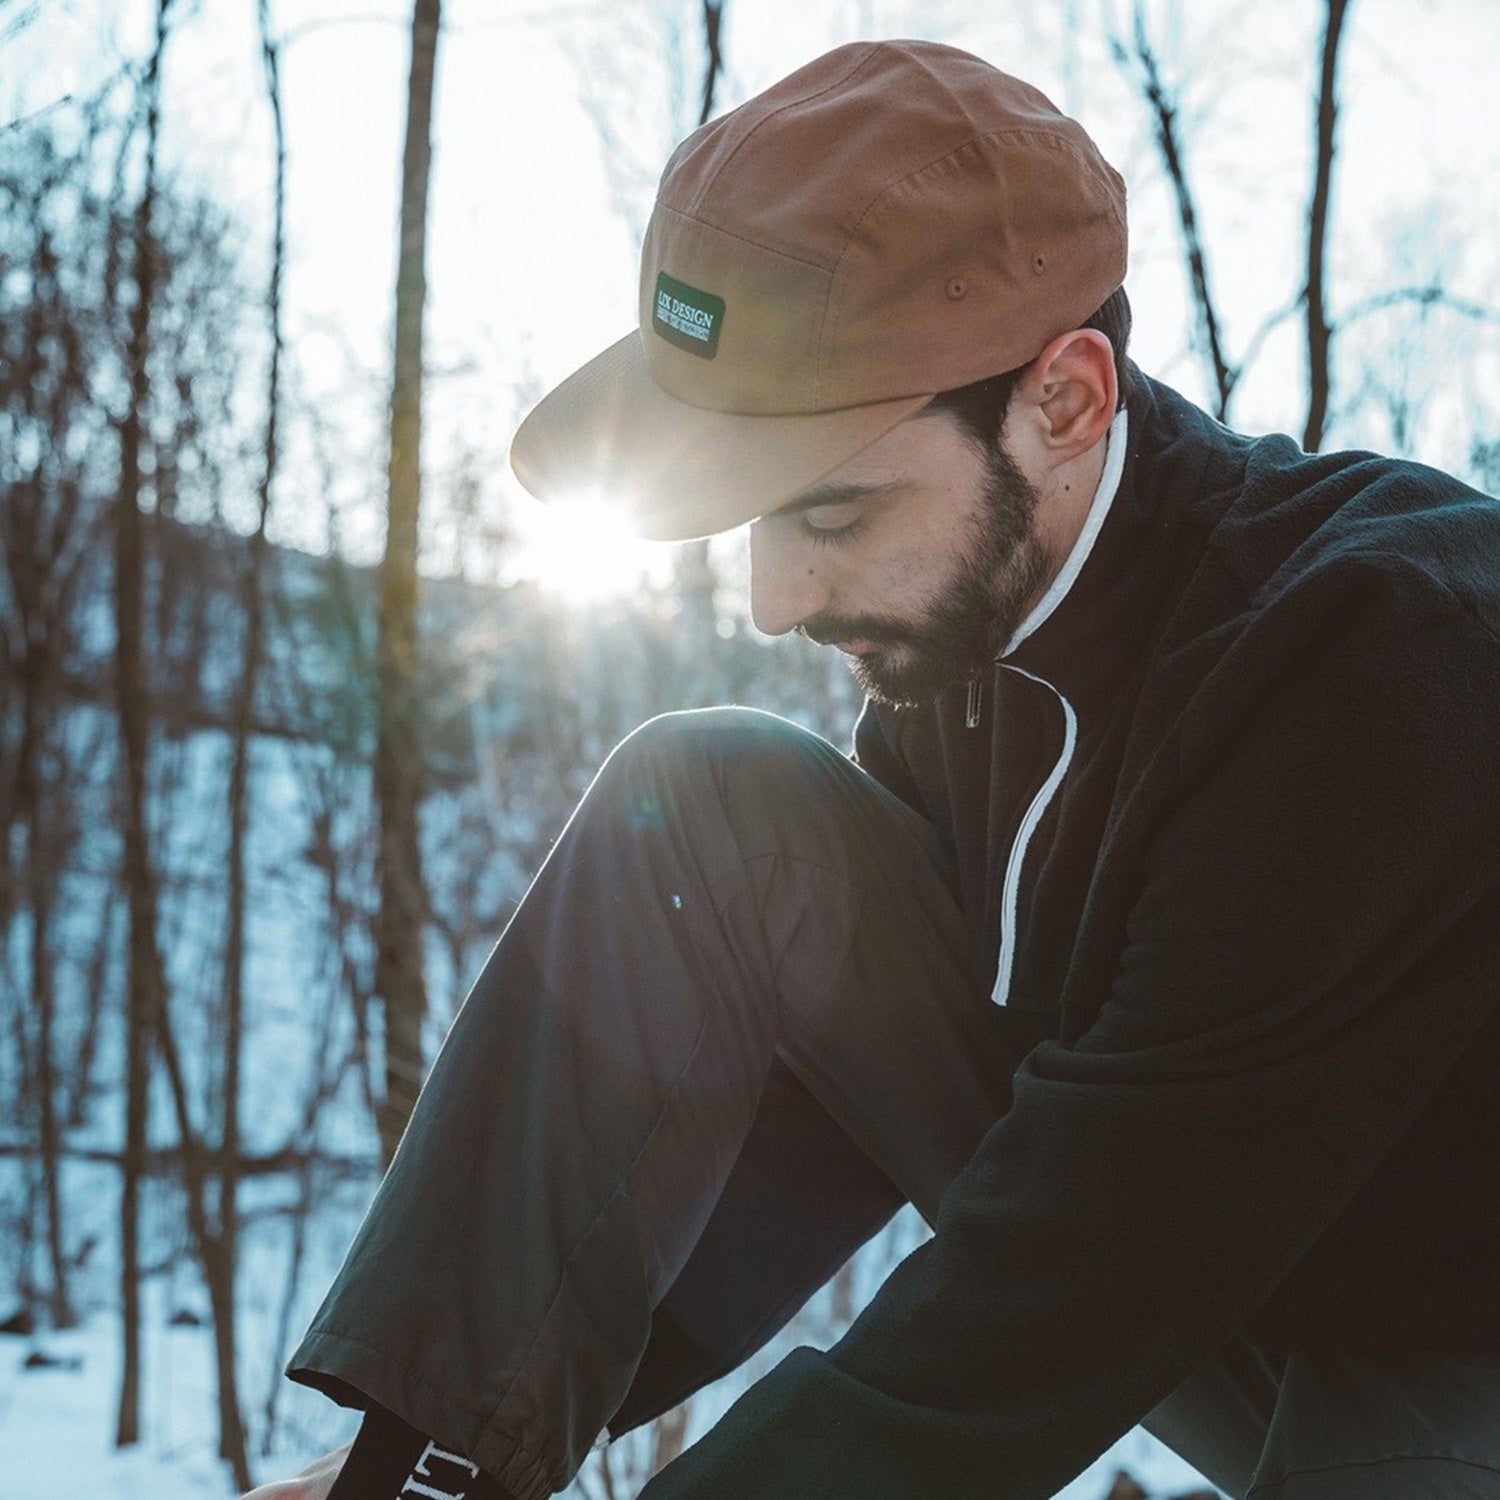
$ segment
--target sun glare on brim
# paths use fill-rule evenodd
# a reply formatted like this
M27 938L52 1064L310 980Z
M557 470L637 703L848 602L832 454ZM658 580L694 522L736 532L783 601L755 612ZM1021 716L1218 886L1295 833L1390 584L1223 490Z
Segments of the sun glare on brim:
M521 544L515 570L566 603L580 607L627 595L639 587L644 575L661 571L667 547L643 541L629 533L621 508L599 491L573 493L542 504L527 505L517 518Z

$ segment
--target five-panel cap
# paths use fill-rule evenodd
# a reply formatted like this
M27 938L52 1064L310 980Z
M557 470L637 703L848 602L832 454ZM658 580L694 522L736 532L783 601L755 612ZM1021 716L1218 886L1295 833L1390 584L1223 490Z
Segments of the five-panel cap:
M852 44L828 53L684 140L665 168L643 250L638 327L557 386L526 418L513 440L511 462L524 487L541 499L595 489L625 508L636 531L650 538L685 539L729 529L777 508L927 404L935 394L1029 362L1055 337L1085 321L1125 279L1125 185L1079 125L1061 114L1039 91L962 51L930 42Z

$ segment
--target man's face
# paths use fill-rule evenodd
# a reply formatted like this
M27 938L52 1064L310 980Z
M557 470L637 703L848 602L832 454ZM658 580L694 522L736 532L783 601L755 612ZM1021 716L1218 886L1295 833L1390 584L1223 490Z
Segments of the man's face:
M1038 494L1002 449L985 452L951 415L939 414L908 419L807 492L751 526L751 609L756 628L772 635L796 628L810 638L843 650L862 689L875 699L900 704L920 702L986 668L1008 640L1051 571L1035 526Z

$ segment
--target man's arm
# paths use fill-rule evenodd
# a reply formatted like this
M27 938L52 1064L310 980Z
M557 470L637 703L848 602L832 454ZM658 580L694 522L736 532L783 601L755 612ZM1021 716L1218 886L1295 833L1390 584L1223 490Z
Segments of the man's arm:
M1316 652L1290 663L1232 726L1182 720L1179 793L1146 852L1108 998L1093 1025L1070 1046L1045 1042L1017 1071L1014 1102L945 1199L934 1239L901 1265L849 1333L826 1355L800 1349L741 1399L714 1431L649 1485L643 1500L903 1500L911 1495L1049 1497L1248 1322L1379 1166L1493 1010L1500 911L1500 762L1493 711L1500 698L1500 650L1489 630L1447 596L1431 589L1423 615L1399 619L1376 588L1336 617Z

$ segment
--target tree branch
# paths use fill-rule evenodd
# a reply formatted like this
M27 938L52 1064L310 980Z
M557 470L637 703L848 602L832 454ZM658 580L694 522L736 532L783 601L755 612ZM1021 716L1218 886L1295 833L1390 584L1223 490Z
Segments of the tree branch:
M1399 305L1408 304L1426 307L1439 307L1476 321L1500 324L1500 309L1451 294L1436 282L1422 286L1409 286L1370 296L1352 305L1338 321L1336 327L1339 332L1368 315Z
M702 9L705 43L707 53L702 102L699 120L700 126L708 122L713 113L717 84L723 70L723 63L720 36L724 0L702 0Z
M1292 300L1265 318L1248 341L1236 371L1237 375L1252 366L1265 342L1274 331L1297 314L1303 304L1303 293L1299 292Z
M1132 39L1128 47L1119 37L1111 37L1110 48L1119 64L1129 67L1132 62L1138 67L1139 85L1152 116L1156 145L1176 202L1200 341L1207 355L1215 396L1215 414L1220 421L1226 420L1231 397L1243 366L1232 367L1225 354L1217 305L1211 289L1206 253L1180 138L1178 120L1179 102L1163 80L1160 65L1148 35L1143 4L1138 0L1133 11Z

